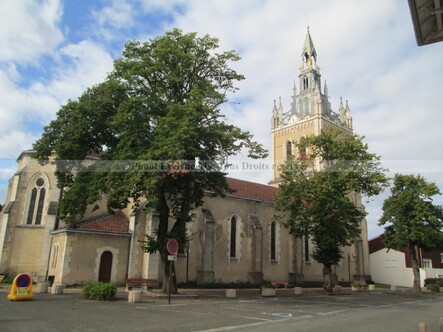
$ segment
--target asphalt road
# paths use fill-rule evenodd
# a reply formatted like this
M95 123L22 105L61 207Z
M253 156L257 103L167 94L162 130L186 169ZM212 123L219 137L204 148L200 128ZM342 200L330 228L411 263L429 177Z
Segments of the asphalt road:
M275 298L261 298L257 290L241 291L236 299L224 299L224 291L205 290L195 291L182 291L184 295L200 295L173 297L169 305L167 298L145 297L141 303L127 303L127 293L119 293L119 300L110 302L87 301L83 299L80 293L58 295L44 294L36 294L31 301L8 301L4 288L0 294L0 331L144 331L313 331L372 331L418 331L419 322L426 323L427 331L440 331L440 317L443 317L443 295L438 294L434 295L430 294L417 295L411 292L359 292L346 295L329 296L320 292L306 292L300 296L293 296L290 290L279 290Z

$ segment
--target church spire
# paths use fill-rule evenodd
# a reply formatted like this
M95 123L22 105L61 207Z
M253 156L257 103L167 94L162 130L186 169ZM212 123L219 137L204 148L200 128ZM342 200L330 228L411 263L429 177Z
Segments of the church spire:
M310 34L309 27L308 25L305 41L303 47L302 53L302 57L303 63L306 63L306 66L310 69L313 65L312 58L313 58L315 62L317 58L317 54Z

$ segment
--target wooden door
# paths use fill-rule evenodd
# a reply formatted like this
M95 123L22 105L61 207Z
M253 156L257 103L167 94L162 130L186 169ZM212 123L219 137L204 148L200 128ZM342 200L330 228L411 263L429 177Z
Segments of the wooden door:
M102 282L110 282L111 280L112 263L113 257L111 252L110 251L106 251L102 253L100 262L99 275L99 281Z

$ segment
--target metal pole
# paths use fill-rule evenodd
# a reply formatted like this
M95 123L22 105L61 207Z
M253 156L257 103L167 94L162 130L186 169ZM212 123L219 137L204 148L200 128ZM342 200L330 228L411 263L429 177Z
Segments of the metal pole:
M349 253L347 254L348 260L348 276L349 282L351 285L351 280L350 265L350 255Z
M189 252L190 252L189 248L189 244L187 244L186 249L186 285L188 282L188 278L189 262Z
M169 287L168 294L168 304L172 303L171 302L171 295L172 279L172 260L170 260L169 263L170 263L169 266L169 285L168 289Z

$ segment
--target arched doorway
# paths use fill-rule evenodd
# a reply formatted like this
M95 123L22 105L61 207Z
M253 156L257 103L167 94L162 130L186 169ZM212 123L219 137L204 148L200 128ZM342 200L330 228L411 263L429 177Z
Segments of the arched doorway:
M99 275L99 282L110 282L111 280L112 263L113 257L112 253L109 251L104 251L101 256L100 262Z

